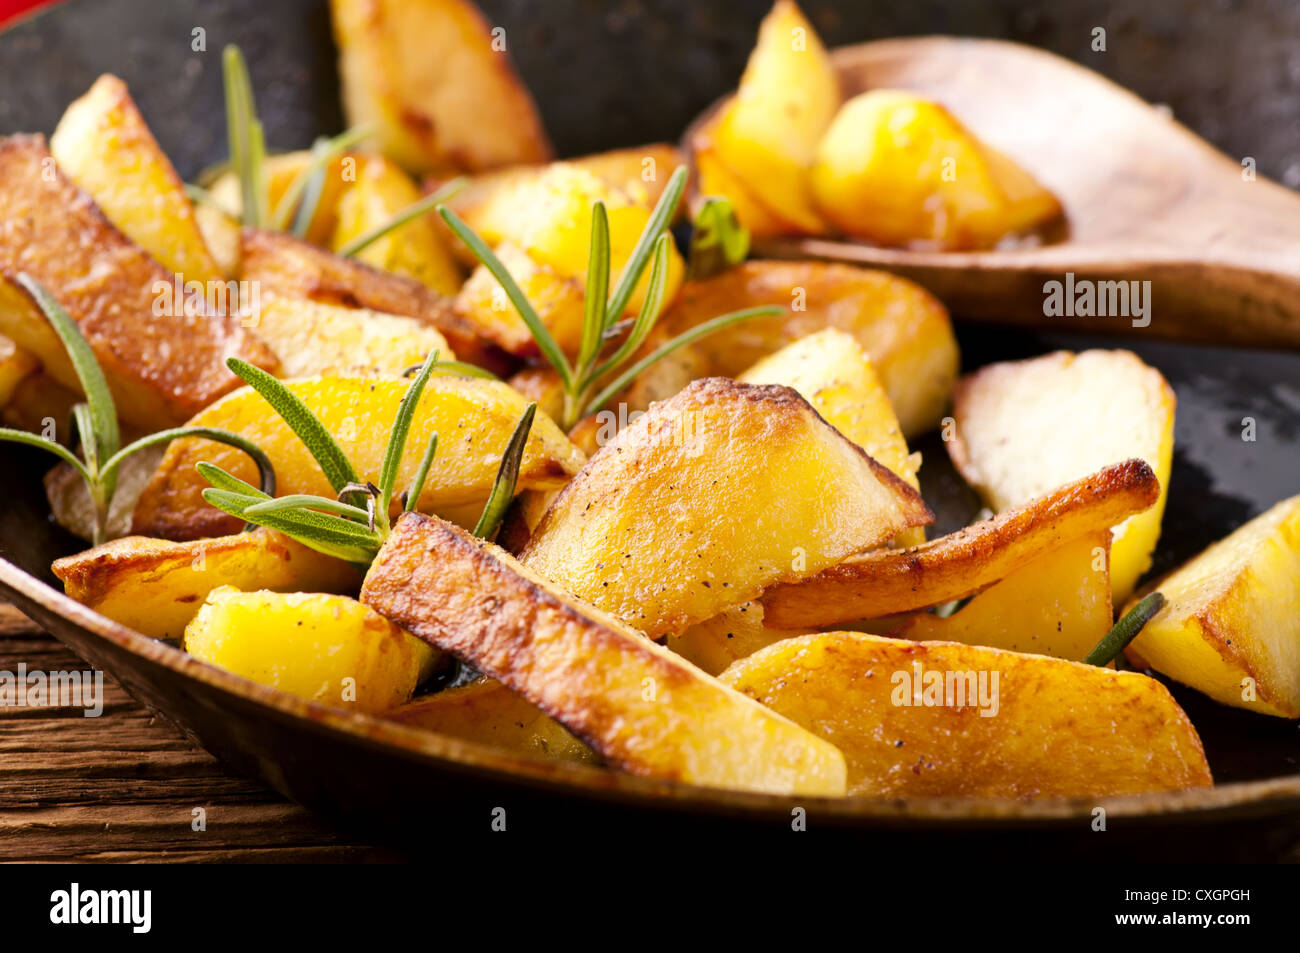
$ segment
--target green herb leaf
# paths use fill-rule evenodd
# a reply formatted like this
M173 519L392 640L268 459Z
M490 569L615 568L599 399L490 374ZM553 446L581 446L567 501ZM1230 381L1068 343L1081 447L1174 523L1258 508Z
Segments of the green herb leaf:
M313 144L310 161L292 180L277 204L271 219L272 228L281 231L288 230L292 222L294 236L304 238L317 209L323 188L327 167L332 160L364 139L370 132L369 126L356 126L332 138L320 138Z
M239 48L233 44L225 47L223 54L223 77L225 96L228 141L231 164L239 180L241 191L242 218L245 225L260 227L265 223L267 198L264 177L265 142L262 127L257 118L253 93L246 62Z
M306 405L281 382L270 374L237 358L227 358L227 366L264 398L301 440L320 466L332 488L337 492L350 483L359 482L353 465L325 427Z
M79 458L60 443L29 432L10 428L0 427L0 441L7 441L35 447L48 451L73 467L89 485L93 483L93 478L83 463Z
M607 211L603 202L597 201L592 207L592 226L586 284L584 323L577 365L577 376L582 379L594 360L602 344L605 325L605 306L610 276L610 258L611 254Z
M261 502L259 498L216 488L207 488L202 493L204 500L214 507L240 519L283 533L317 551L352 563L363 569L367 567L377 553L381 543L378 534L346 519L302 509L267 513L251 516L247 511Z
M309 494L292 494L258 502L247 507L245 513L251 518L292 509L307 509L337 516L342 516L368 523L370 517L367 510L343 502Z
M263 450L245 437L224 429L196 426L184 426L156 432L141 438L121 450L105 463L103 469L104 473L115 472L123 461L132 454L152 446L188 437L204 438L229 445L245 452L258 467L262 493L272 497L276 489L276 479L273 464Z
M488 501L472 534L478 538L490 540L496 535L513 498L527 439L536 413L536 404L530 401L508 440Z
M458 361L445 361L439 360L433 367L434 374L440 376L463 376L502 382L498 376L483 368L470 364Z
M401 210L388 220L366 233L346 243L337 250L337 254L344 257L352 257L375 241L412 220L427 213L459 192L465 185L467 181L463 176L447 182L437 190Z
M1110 631L1084 659L1085 663L1104 667L1122 652L1141 631L1144 626L1164 607L1166 600L1160 592L1153 592L1135 605L1133 609L1121 618Z
M195 465L197 470L204 479L218 489L252 497L258 500L271 499L270 495L238 478L216 465L201 460Z
M606 308L606 328L622 316L647 265L656 243L675 215L689 175L686 166L679 166L671 176L649 220L629 258Z
M405 512L410 512L416 509L419 497L423 490L435 455L438 441L438 435L435 431L429 441L415 473L410 487L406 492Z
M389 437L378 483L380 493L376 506L377 513L381 514L386 526L388 508L390 503L415 412L432 370L438 359L438 353L435 349L429 354L400 402Z
M750 244L750 234L739 222L730 200L724 197L708 197L694 218L689 255L688 278L696 280L712 276L742 263L748 255Z
M667 281L668 258L672 244L671 236L664 234L656 242L654 262L641 309L626 338L618 349L591 377L597 381L619 366L640 347L650 332L660 313Z

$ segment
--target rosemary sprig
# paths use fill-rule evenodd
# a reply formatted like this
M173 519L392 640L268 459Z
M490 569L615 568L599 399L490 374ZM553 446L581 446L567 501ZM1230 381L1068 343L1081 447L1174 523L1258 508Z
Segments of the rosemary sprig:
M746 259L750 246L750 234L740 223L731 202L724 197L708 197L694 218L688 260L688 278L698 280L717 274L741 263Z
M246 62L239 47L232 44L225 47L223 54L223 75L230 160L241 186L241 210L243 225L261 227L269 220L267 188L264 163L266 150L263 126L257 116L254 97Z
M431 211L441 204L449 200L461 191L467 183L467 178L459 177L446 182L432 193L407 206L376 227L346 243L336 251L341 257L352 257L377 240L414 219Z
M215 465L204 462L197 465L198 472L212 485L203 491L203 498L216 508L254 524L275 529L320 552L348 561L364 570L374 558L391 531L390 516L399 471L418 404L429 379L442 363L434 350L419 367L397 410L376 484L360 481L355 467L318 418L282 382L235 358L228 359L228 366L255 389L287 423L317 461L338 498L299 494L276 498L251 486ZM509 501L513 498L523 453L537 406L530 402L513 431L475 534L490 539L497 531ZM435 432L425 448L410 486L401 495L402 509L407 512L414 510L428 477L439 437Z
M607 211L600 201L593 204L585 299L584 325L576 360L571 364L506 267L481 237L451 209L440 205L438 212L451 229L497 280L535 340L540 351L559 376L565 396L561 425L567 430L590 413L595 412L627 386L634 376L679 348L734 322L781 313L777 306L747 309L716 317L665 343L644 359L619 374L619 370L645 342L662 312L672 238L665 232L676 211L687 181L687 169L681 166L672 174L613 291L609 292L611 257ZM647 267L651 269L642 305L610 357L600 360L601 350L623 334L622 316ZM618 375L602 389L597 388L614 373Z
M1165 605L1165 597L1159 592L1153 592L1137 603L1134 608L1122 617L1090 653L1084 659L1085 663L1104 667L1115 658L1133 641L1143 628Z
M26 273L20 273L15 280L35 301L64 345L87 400L74 406L73 419L84 460L57 441L16 429L0 428L0 440L35 446L54 454L77 471L87 486L94 510L92 541L96 546L104 541L107 516L116 488L118 470L127 458L142 449L184 437L201 437L229 444L247 453L258 466L263 493L273 494L275 489L274 470L268 457L254 444L238 434L216 428L191 426L168 429L145 436L123 448L115 404L105 377L93 351L76 324L52 295Z
M364 139L370 132L369 126L356 126L330 139L320 138L312 146L310 161L293 179L278 202L271 220L271 226L278 231L291 230L296 237L304 238L315 215L323 190L328 164L344 152Z

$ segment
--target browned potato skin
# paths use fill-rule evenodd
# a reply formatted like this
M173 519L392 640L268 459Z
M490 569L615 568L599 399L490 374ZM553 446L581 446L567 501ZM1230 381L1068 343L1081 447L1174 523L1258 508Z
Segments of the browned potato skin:
M671 397L693 379L710 376L737 377L758 360L807 335L832 327L852 334L867 351L889 395L905 435L910 438L939 424L958 374L958 351L949 316L941 303L918 285L881 271L838 264L753 260L705 280L685 282L677 299L656 326L642 350L643 356L669 339L713 317L735 310L767 304L791 309L801 288L807 310L790 310L778 316L748 320L718 331L664 358L637 379L624 397L631 409L644 409L650 402Z
M484 678L458 687L450 688L391 710L384 717L405 725L469 741L554 760L595 763L600 760L589 747L572 736L565 728L534 705L499 682Z
M262 292L416 318L440 331L460 359L497 371L503 367L501 355L480 335L475 327L456 313L451 299L441 296L415 279L388 273L280 233L247 228L242 231L242 279L260 282Z
M138 536L124 537L54 562L51 570L64 582L66 594L85 605L152 638L178 639L212 590L223 585L245 590L261 589L331 593L356 592L361 575L349 564L316 552L276 532L261 528L251 532L187 542L175 542Z
M719 679L801 724L841 748L848 762L848 794L896 797L1102 797L1207 787L1213 782L1200 740L1187 716L1160 683L1145 676L1036 655L944 642L917 643L854 632L830 632L784 640L732 665ZM915 673L915 663L925 672L974 672L998 673L997 714L984 718L978 706L895 705L896 672Z
M561 723L612 764L629 772L699 784L787 793L836 794L843 790L843 763L839 753L781 717L722 687L712 678L603 612L582 603L518 563L507 553L442 520L411 513L399 519L362 585L361 601L424 640L454 654L521 695Z
M803 582L773 587L762 596L766 623L779 628L822 627L927 608L977 593L1035 557L1083 534L1102 529L1155 503L1159 495L1159 483L1147 462L1136 459L1108 467L1022 506L1010 508L985 521L911 549L875 551L852 557Z
M0 141L0 273L11 283L20 272L27 272L61 303L90 343L114 393L121 417L145 429L160 429L180 423L241 383L225 366L226 357L236 355L273 372L279 367L274 355L231 315L189 315L154 317L155 283L172 284L173 276L114 227L88 197L55 168L41 136L12 136ZM37 355L51 376L67 387L80 388L61 343L32 302L25 311L0 308L0 331ZM10 285L5 301L21 293Z

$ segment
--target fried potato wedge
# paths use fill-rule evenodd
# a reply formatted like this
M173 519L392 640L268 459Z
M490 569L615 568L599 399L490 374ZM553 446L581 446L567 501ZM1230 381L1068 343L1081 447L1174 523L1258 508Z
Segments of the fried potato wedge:
M758 602L746 602L725 611L711 619L692 625L680 634L670 634L664 642L667 647L711 675L718 675L736 661L780 640L806 634L807 630L782 630L766 625L762 604Z
M715 196L724 197L729 200L739 223L746 228L754 239L784 235L795 230L770 210L754 192L724 160L712 138L712 133L715 123L711 121L693 135L690 144L696 176L695 188L690 198L691 214L697 214L707 198Z
M492 487L506 443L527 404L509 385L496 381L455 377L432 377L417 406L396 486L408 487L425 448L435 431L440 440L418 508L475 520ZM200 494L207 485L194 466L208 460L256 486L256 470L251 460L236 448L195 437L171 442L162 463L142 495L133 517L133 533L181 540L236 532L240 521L207 505ZM341 446L363 480L377 481L392 423L409 383L399 378L381 379L324 377L287 382L287 387L307 404ZM248 438L264 450L275 467L279 495L303 493L333 497L335 493L302 442L256 391L246 387L208 408L190 423L224 428ZM550 419L538 413L526 442L517 489L560 487L586 460Z
M422 363L429 352L438 351L441 360L453 360L455 356L446 339L435 328L412 318L270 294L263 297L253 327L278 356L283 377L400 375L407 368Z
M678 631L752 599L775 583L796 581L879 544L907 528L929 522L934 517L913 489L824 422L795 390L777 385L752 386L719 377L694 382L672 399L655 405L596 453L553 502L519 557L527 567L654 638Z
M775 305L792 309L781 315L744 321L707 336L662 359L638 378L625 397L631 409L645 409L651 402L673 396L692 380L709 376L736 377L759 360L802 337L830 327L852 334L870 356L907 438L936 427L945 412L958 371L959 355L949 316L940 302L919 286L885 272L844 265L811 262L751 261L707 279L686 282L675 304L666 311L642 350L644 354L680 333L718 315L752 306Z
M284 234L254 229L242 230L242 278L257 283L263 295L272 294L414 318L442 333L459 358L494 370L500 366L499 358L475 327L456 313L452 301L412 278L385 272L350 258L345 258Z
M409 513L399 520L366 577L361 596L364 603L425 640L453 654L512 689L570 730L609 762L629 772L707 786L814 795L834 795L844 791L844 763L838 751L792 723L735 692L611 616L572 597L501 550L444 521Z
M498 35L469 0L330 0L344 109L349 125L370 124L377 130L372 138L382 152L412 172L452 169L474 171L548 160L553 152L534 103L511 63L503 33Z
M195 222L222 275L228 278L233 278L239 275L242 269L241 227L238 221L219 208L210 203L199 203L193 207Z
M1121 672L1053 658L950 643L918 643L853 632L831 632L783 640L734 664L719 680L777 711L840 748L848 762L848 793L892 797L959 796L994 797L1113 796L1211 786L1212 779L1199 737L1183 711L1159 682L1137 673Z
M108 219L130 239L171 272L183 275L185 280L207 282L224 276L206 245L180 177L146 125L124 82L115 76L105 73L78 99L67 108L48 144L59 169L78 187L89 194Z
M548 265L540 264L511 242L501 242L495 252L562 350L572 358L580 346L585 313L585 297L582 284ZM456 311L475 326L482 335L509 353L527 357L537 356L540 351L534 338L500 284L484 265L479 265L461 288L456 300Z
M497 681L484 678L464 685L447 689L386 712L384 717L406 725L469 741L554 760L598 763L599 759L591 749L535 705Z
M325 173L321 180L321 192L306 232L306 239L316 245L328 246L337 221L337 208L340 198L355 180L357 164L366 158L360 153L348 153L334 157L325 167ZM274 216L292 185L307 170L314 160L310 150L298 150L266 157L264 164L264 174L267 184L268 208ZM197 206L212 210L214 204L228 219L239 220L242 215L242 192L238 177L231 169L219 174L207 187L213 203Z
M56 169L40 136L13 136L0 140L0 276L0 332L36 356L49 374L67 388L81 388L60 340L38 309L12 281L23 271L42 284L65 308L89 342L107 378L123 419L144 429L162 429L185 420L240 383L225 367L225 358L234 354L274 372L276 359L262 343L247 333L233 315L196 313L182 306L177 314L158 314L159 291L172 285L174 276L116 229L89 198Z
M1129 351L1090 350L1078 353L1060 351L1029 360L991 364L960 380L954 392L953 409L955 431L947 446L956 468L994 511L1035 499L1052 488L1128 458L1141 457L1152 467L1162 490L1155 504L1114 527L1111 574L1115 602L1123 602L1149 564L1159 536L1172 466L1176 396L1164 377Z
M989 519L909 550L880 550L854 556L798 584L774 586L763 595L766 621L779 628L818 628L929 608L972 595L1005 578L1035 558L1077 538L1108 527L1157 503L1161 486L1147 462L1137 459L1106 467L1096 473L1060 487L1027 504L1008 509Z
M990 248L1002 238L1057 219L1062 209L1055 197L1010 160L980 141L942 106L908 91L875 89L856 96L843 105L820 142L809 178L817 211L843 233L888 246L917 246L947 251Z
M1129 647L1132 660L1192 687L1222 703L1291 719L1300 718L1300 495L1278 503L1161 580L1157 586L1167 601Z
M10 338L0 335L0 408L8 405L23 381L40 372L40 362L33 354L21 348Z
M211 591L225 585L242 590L261 589L280 592L354 593L361 583L360 574L349 564L317 552L281 534L262 528L228 536L184 542L126 536L54 562L52 572L63 581L67 595L108 617L153 638L179 639Z
M1114 620L1108 568L1111 530L1101 528L1035 557L980 594L947 618L921 612L892 635L917 641L961 642L1082 662L1110 630Z
M335 227L329 246L336 250L382 226L421 198L421 191L414 181L392 162L379 155L357 157L356 178L343 191L337 202ZM414 278L442 295L455 296L463 280L461 269L429 215L422 215L377 238L356 253L355 258L382 270Z
M444 655L349 596L298 592L242 591L225 585L212 591L184 631L183 648L194 656L246 678L310 700L371 714L381 713L409 700L418 683L434 671Z
M781 384L796 389L825 420L918 492L920 455L910 453L893 408L867 353L854 337L837 329L829 328L803 338L761 360L737 378L740 382L754 384ZM894 544L900 548L925 542L924 528L917 527L903 532Z

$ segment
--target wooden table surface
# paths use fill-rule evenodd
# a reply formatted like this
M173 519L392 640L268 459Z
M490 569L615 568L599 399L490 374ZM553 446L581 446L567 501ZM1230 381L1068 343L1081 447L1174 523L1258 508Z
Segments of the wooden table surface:
M328 823L252 781L228 775L213 757L190 743L174 727L139 705L106 676L104 709L100 717L86 718L81 710L0 706L0 861L237 862L359 862L397 859L390 851L360 842L331 828ZM16 672L19 663L44 672L88 670L87 664L11 606L0 602L0 671ZM206 831L193 830L194 808L205 809Z

